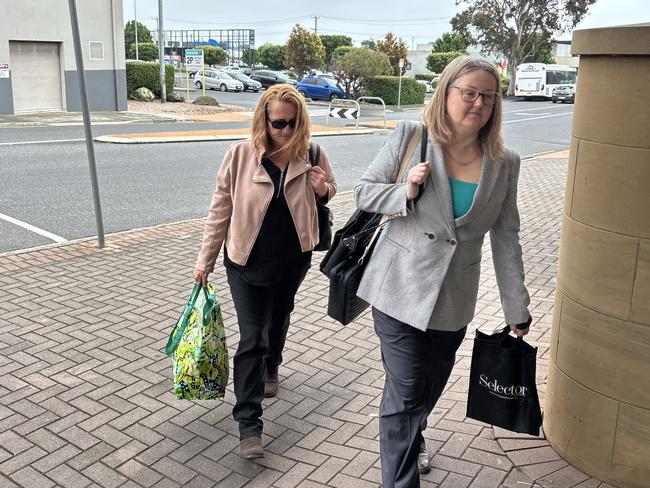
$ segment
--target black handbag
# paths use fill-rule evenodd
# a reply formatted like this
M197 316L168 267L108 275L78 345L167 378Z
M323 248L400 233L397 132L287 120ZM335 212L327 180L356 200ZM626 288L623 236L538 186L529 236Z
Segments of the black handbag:
M332 239L333 219L333 214L330 208L324 203L320 199L316 194L316 202L319 231L319 242L314 248L315 251L326 251L330 248ZM311 143L309 147L309 159L312 166L318 166L320 158L320 154L321 150L319 144Z
M470 374L467 409L467 417L512 431L538 436L542 418L536 385L536 357L537 349L519 338L509 335L510 327L506 326L502 331L490 335L477 331L474 341Z
M368 303L356 295L366 265L371 255L380 233L383 228L390 220L394 219L396 215L389 216L367 212L357 209L347 222L344 227L335 232L332 245L320 264L320 269L330 280L327 314L345 326L354 320L368 307ZM418 140L421 134L421 162L426 159L427 134L426 126L422 126L413 134L402 160L396 181L401 181L404 173Z

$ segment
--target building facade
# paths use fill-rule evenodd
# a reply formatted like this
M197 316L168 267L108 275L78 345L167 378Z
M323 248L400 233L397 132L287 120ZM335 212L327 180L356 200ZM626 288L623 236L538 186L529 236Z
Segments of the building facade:
M81 111L79 81L73 43L68 0L0 0L0 9L4 14L5 22L0 24L0 114L42 111ZM94 0L90 1L77 1L77 10L89 101L90 111L108 111L127 110L126 81L122 0Z

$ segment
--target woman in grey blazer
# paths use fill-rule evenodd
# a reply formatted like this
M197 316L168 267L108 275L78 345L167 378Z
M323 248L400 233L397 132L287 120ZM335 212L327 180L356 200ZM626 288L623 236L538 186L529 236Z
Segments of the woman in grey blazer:
M395 181L408 144L420 124L404 121L397 126L355 189L356 206L366 211L401 216L389 222L382 232L365 270L357 295L371 303L375 329L380 341L386 380L380 408L380 448L384 488L419 488L419 472L428 472L430 460L422 434L428 417L444 388L455 362L455 354L474 315L478 291L482 247L485 235L489 232L495 270L505 321L518 336L525 335L532 320L528 311L529 295L525 287L521 247L519 243L519 216L517 208L517 186L520 156L504 147L501 132L500 76L491 62L469 57L460 57L451 62L443 72L435 93L423 113L428 132L427 162L419 162L420 149L416 147L402 182Z

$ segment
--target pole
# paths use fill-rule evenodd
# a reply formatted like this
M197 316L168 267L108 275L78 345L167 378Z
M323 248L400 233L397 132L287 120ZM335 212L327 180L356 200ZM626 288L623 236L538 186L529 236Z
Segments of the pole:
M160 95L161 103L165 103L167 101L166 90L165 75L164 52L164 42L163 19L163 0L158 0L158 15L159 47L160 75L161 92Z
M137 9L136 5L138 0L134 0L134 11L135 31L135 38L136 60L139 60L138 35L138 28L137 13Z
M80 95L89 165L92 191L96 222L98 247L103 248L105 244L104 230L100 199L92 132L88 100L87 89L83 58L83 52L81 46L79 27L75 0L68 0L71 22L77 69L79 76Z
M398 110L400 109L401 103L401 87L402 73L402 69L404 64L404 60L400 58L398 63L399 69L399 73L398 94Z
M314 31L317 36L317 25L319 16L313 15L312 17L314 18L315 24Z

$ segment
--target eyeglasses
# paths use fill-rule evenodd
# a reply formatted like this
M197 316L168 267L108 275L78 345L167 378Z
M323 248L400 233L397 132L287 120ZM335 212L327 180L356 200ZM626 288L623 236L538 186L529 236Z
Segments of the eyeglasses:
M295 118L288 121L283 119L273 120L269 120L270 123L273 128L276 129L280 130L284 129L287 125L293 130L296 126L297 122Z
M466 102L472 103L476 101L480 95L482 98L483 104L488 105L494 105L499 94L495 92L480 92L476 90L471 88L453 86L453 85L448 88L455 88L460 90L461 94L461 99Z

